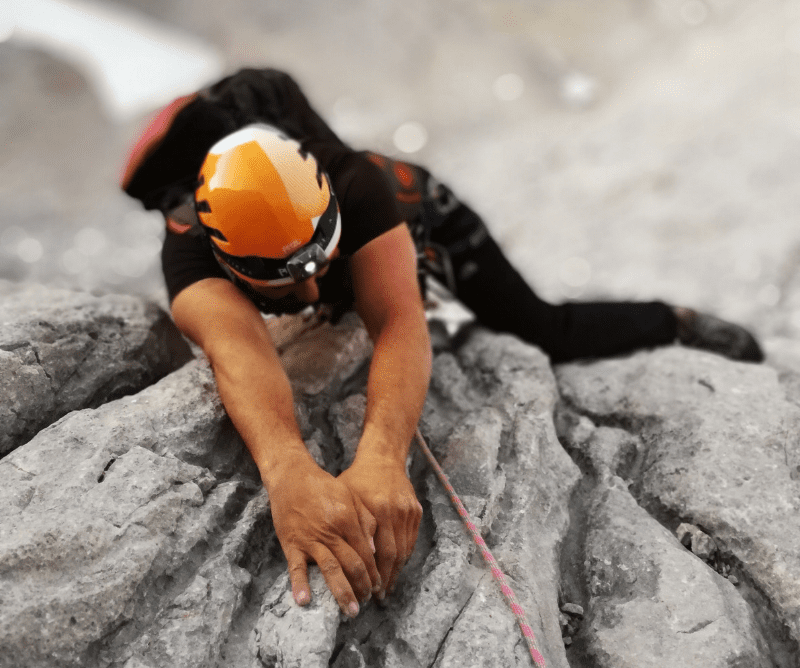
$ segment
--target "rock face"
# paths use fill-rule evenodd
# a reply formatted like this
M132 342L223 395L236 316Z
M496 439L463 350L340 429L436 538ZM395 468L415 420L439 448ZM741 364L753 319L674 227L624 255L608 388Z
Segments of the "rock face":
M154 304L145 303L138 299L121 295L97 297L87 293L2 283L0 291L0 457L30 439L40 430L71 411L82 408L97 407L110 400L139 391L186 362L192 356L188 347L167 315Z
M800 413L771 367L732 363L710 354L669 348L624 359L560 367L558 377L564 405L562 420L565 442L598 472L586 549L590 626L585 635L586 649L602 666L663 665L677 651L697 657L698 665L797 666L800 633L800 536L797 529L799 448L796 436ZM708 569L673 537L643 526L642 511L632 507L633 498L674 532L684 521L702 529L719 551L706 562L740 584L741 596L753 608L749 615L734 597L732 587ZM636 452L624 474L627 484L611 479L611 464L625 459L598 445L614 430L620 442L633 441ZM650 618L648 644L641 643L642 619ZM686 634L696 634L706 648L718 648L709 655ZM675 560L682 549L682 566Z
M800 410L784 392L794 377L789 361L781 369L733 363L695 351L671 348L611 361L561 366L554 375L544 354L514 339L473 329L455 343L440 342L421 428L524 607L548 667L635 668L668 665L769 668L797 666L798 631L796 473L798 453L793 438ZM202 355L134 394L71 410L0 461L0 668L54 667L185 668L531 666L532 662L514 618L445 493L415 448L408 469L425 510L416 549L386 604L368 603L354 621L342 618L317 569L311 568L312 603L302 610L292 602L284 560L272 528L269 505L252 461L219 402L212 372ZM297 416L305 441L319 463L336 475L350 461L364 412L369 340L356 317L334 326L284 328L277 338L297 397ZM142 302L86 297L96 310L85 309L84 329L103 337L118 324L104 315L121 303L145 313ZM74 329L48 340L56 348ZM2 376L13 388L24 376Z

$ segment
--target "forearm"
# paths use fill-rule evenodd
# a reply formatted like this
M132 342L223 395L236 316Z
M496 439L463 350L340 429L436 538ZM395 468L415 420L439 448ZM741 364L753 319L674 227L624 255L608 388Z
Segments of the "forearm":
M293 398L291 387L270 340L264 341L237 341L235 345L219 347L209 354L221 399L234 425L244 441L258 467L265 485L269 488L269 481L285 463L298 457L310 458L295 419Z
M362 438L357 457L367 454L389 457L404 465L410 443L422 412L431 373L431 345L424 313L420 311L391 320L386 325L375 337L373 358L371 363L367 388L367 408Z
M173 299L172 312L178 327L205 351L213 368L220 396L235 426L255 460L268 493L275 532L286 556L295 600L302 606L310 600L306 566L308 561L316 561L343 612L352 616L358 612L358 601L363 599L381 582L369 540L375 530L375 521L345 484L320 468L307 451L295 420L292 390L260 312L230 282L223 279L209 278L190 285Z

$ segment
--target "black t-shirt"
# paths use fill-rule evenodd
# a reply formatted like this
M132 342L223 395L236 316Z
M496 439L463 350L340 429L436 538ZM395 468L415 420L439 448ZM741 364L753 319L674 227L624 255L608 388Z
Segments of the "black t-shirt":
M248 124L262 122L279 128L301 143L302 147L311 153L329 176L339 204L342 220L339 258L333 261L327 274L318 280L321 303L336 304L340 310L352 304L353 296L347 259L361 247L402 222L393 194L381 170L362 152L355 152L343 143L311 107L299 87L289 75L273 69L244 69L203 91L177 115L163 139L135 171L126 189L127 194L140 200L147 209L157 209L166 214L196 190L198 174L208 151L219 139ZM209 242L205 236L178 233L168 227L162 251L162 266L170 301L183 289L204 278L229 278L215 259ZM292 313L309 306L291 296L278 300L270 300L249 289L245 282L236 280L236 284L264 313Z

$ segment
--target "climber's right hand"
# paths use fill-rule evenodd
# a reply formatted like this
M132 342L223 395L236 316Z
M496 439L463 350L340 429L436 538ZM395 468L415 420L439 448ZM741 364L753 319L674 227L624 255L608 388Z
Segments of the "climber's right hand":
M366 602L372 593L382 588L374 556L375 519L356 496L341 482L320 468L306 452L288 453L264 478L269 496L274 527L288 563L288 570L294 598L298 605L306 605L311 599L307 570L308 561L316 562L329 588L343 613L352 618L358 614L360 602Z

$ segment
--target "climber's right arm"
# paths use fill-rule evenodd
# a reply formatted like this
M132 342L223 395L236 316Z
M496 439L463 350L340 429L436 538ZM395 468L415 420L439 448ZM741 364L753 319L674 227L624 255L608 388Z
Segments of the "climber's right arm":
M180 330L203 349L211 364L223 404L256 463L269 496L276 533L286 556L295 600L302 606L311 599L306 570L308 560L317 563L343 612L351 616L357 614L359 600L365 600L380 583L371 545L376 521L344 484L317 466L305 447L295 419L292 391L269 332L259 311L229 280L208 277L180 291L171 304L173 317Z

